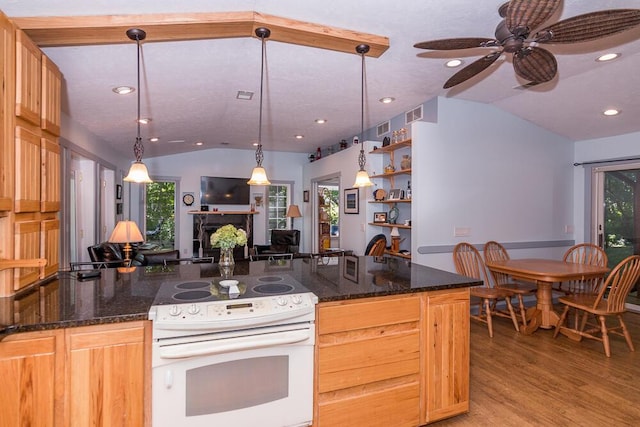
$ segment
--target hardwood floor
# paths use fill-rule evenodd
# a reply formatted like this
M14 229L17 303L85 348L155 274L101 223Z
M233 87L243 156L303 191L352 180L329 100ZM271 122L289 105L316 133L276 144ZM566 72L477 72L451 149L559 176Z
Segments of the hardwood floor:
M640 426L640 314L627 312L624 317L637 350L631 353L622 337L611 335L611 358L606 357L601 343L593 340L572 341L561 335L554 339L552 330L540 329L531 336L524 336L517 333L508 319L494 319L494 338L489 338L486 325L471 321L471 369L470 373L471 399L469 413L431 424L436 427L455 426Z

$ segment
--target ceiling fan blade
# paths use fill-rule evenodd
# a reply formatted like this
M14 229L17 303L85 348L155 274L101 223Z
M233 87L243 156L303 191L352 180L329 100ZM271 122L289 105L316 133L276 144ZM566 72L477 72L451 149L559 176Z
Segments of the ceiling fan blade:
M514 69L517 75L531 82L538 83L543 83L552 80L555 76L557 72L557 61L552 53L542 48L536 47L527 47L526 54L516 53L513 56L513 63Z
M483 47L481 44L494 41L494 39L482 38L453 38L451 39L445 39L422 42L414 44L415 48L438 50L452 50L472 48Z
M551 17L561 4L562 0L511 0L508 9L506 19L507 28L513 33L518 28L528 28L528 32L535 29L546 21Z
M497 60L503 52L501 51L497 51L489 54L472 63L459 71L455 74L444 84L443 88L448 89L465 81L476 75L487 68Z
M640 9L616 9L612 10L603 10L577 16L560 21L538 32L533 38L542 43L567 43L587 41L603 37L627 30L640 24Z

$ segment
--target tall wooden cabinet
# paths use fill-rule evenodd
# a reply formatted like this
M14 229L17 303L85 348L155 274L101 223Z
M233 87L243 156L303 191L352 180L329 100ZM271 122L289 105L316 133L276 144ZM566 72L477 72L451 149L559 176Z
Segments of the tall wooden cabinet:
M47 258L46 269L17 268L0 271L0 297L8 295L58 271L60 236L59 217L61 194L61 171L60 162L61 152L58 139L60 132L60 97L62 77L58 69L40 50L21 29L17 29L0 11L0 45L2 89L0 103L0 122L2 126L0 134L0 223L0 258L9 260L20 259Z
M386 297L361 299L324 303L319 304L317 310L317 339L316 344L314 426L376 426L413 427L469 411L469 291L465 288Z

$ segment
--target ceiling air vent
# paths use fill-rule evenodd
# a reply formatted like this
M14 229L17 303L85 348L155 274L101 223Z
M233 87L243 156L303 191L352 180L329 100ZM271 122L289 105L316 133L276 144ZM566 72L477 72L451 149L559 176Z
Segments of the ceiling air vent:
M422 119L423 117L423 112L422 105L419 106L405 113L405 124L408 124Z
M377 136L379 137L389 132L390 128L390 123L391 122L387 121L383 123L382 123L377 126Z

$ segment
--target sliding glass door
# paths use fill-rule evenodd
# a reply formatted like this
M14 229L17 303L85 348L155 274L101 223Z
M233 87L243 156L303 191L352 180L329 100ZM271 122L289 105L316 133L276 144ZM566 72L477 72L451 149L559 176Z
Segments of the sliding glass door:
M594 168L595 209L594 216L594 235L599 245L605 249L609 260L609 267L613 267L624 258L632 254L640 254L640 163L621 165ZM630 304L634 305L633 309L640 310L640 284L636 284L627 301Z

